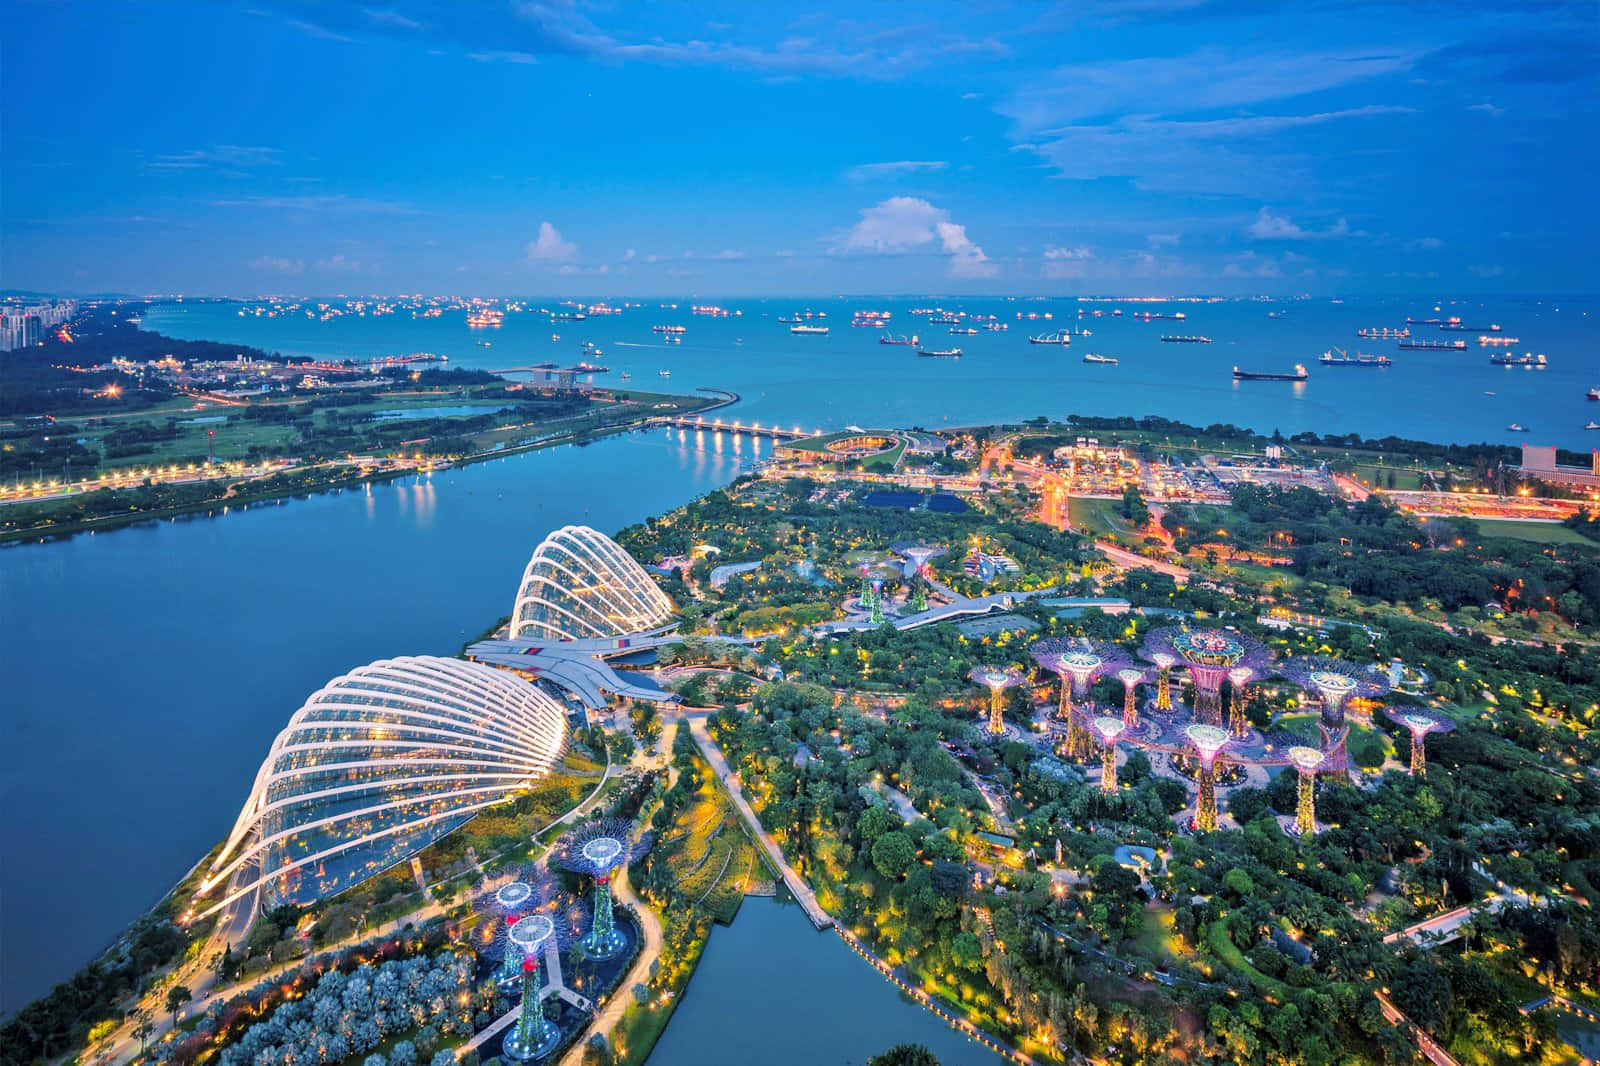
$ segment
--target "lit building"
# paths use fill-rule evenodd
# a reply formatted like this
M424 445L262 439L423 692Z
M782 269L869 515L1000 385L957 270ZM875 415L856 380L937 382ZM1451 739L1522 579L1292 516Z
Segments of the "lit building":
M337 893L410 858L484 809L503 802L550 772L565 750L567 735L563 705L540 689L507 672L469 661L436 657L405 657L377 661L333 680L311 695L273 742L235 824L200 891L203 917L260 887L264 909L288 903L304 905Z
M524 572L512 614L509 637L564 641L614 637L647 632L668 622L674 610L672 602L635 560L606 535L586 526L566 526L551 533L535 551Z

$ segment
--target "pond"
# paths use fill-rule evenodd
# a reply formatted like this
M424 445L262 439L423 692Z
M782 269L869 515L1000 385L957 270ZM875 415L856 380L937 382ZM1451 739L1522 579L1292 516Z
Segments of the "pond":
M758 1062L768 1066L851 1066L907 1041L927 1046L944 1066L999 1063L1005 1061L911 1001L847 947L834 932L816 932L796 903L754 896L744 902L733 925L715 929L683 999L649 1059L646 1066L738 1066Z

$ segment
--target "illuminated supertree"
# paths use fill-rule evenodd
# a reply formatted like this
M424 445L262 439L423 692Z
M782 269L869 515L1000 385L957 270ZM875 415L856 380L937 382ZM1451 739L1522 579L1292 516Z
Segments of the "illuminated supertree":
M1124 686L1125 694L1123 709L1123 721L1126 728L1132 730L1138 727L1138 709L1136 691L1139 684L1147 680L1146 671L1133 667L1126 667L1117 671L1117 676Z
M1448 719L1430 714L1411 707L1392 707L1386 707L1386 714L1393 721L1409 730L1411 734L1410 773L1416 776L1426 776L1425 738L1429 733L1450 731L1454 729L1454 723Z
M472 912L480 916L475 947L483 958L500 959L495 978L503 986L513 986L522 978L521 955L510 947L509 933L522 918L537 911L548 909L557 894L542 867L528 866L511 869L512 880L484 890L474 896L469 905Z
M1168 667L1180 662L1187 668L1194 686L1195 716L1198 721L1219 727L1223 724L1221 688L1230 670L1239 667L1256 667L1270 660L1270 652L1257 640L1237 631L1211 628L1189 629L1178 627L1166 627L1149 632L1141 653L1160 666L1162 655L1172 656Z
M1098 716L1091 720L1090 728L1103 745L1101 788L1103 793L1110 794L1117 791L1117 740L1125 730L1125 726L1121 718L1109 716Z
M1286 755L1298 771L1297 804L1294 832L1303 836L1315 835L1316 830L1315 803L1315 782L1316 776L1326 757L1321 750L1305 746L1296 746L1288 749Z
M1177 663L1176 656L1163 652L1155 652L1147 656L1157 667L1157 696L1156 709L1164 711L1172 710L1170 675L1171 667Z
M625 819L599 819L571 831L563 837L554 850L554 861L563 868L593 877L595 892L591 929L580 940L590 958L609 958L622 950L626 942L624 936L616 929L612 910L611 881L617 869L628 865L648 850L648 840L633 838L633 825Z
M1231 740L1227 732L1219 727L1205 724L1190 724L1183 731L1186 738L1195 749L1200 766L1198 778L1198 795L1193 827L1197 831L1215 831L1218 827L1218 814L1216 800L1215 760L1218 754Z
M871 620L873 624L880 625L884 622L883 603L883 596L882 592L883 578L874 577L871 581Z
M555 936L556 924L546 915L537 913L524 916L511 927L509 938L512 950L507 957L517 956L521 979L520 1002L517 1021L507 1033L502 1046L507 1057L521 1063L550 1054L559 1041L559 1029L545 1018L542 1003L542 985L539 972L539 961L547 945Z
M1302 688L1317 694L1321 706L1320 719L1325 731L1331 733L1343 727L1346 705L1350 699L1377 699L1388 693L1392 686L1386 672L1373 666L1366 666L1340 659L1318 656L1304 656L1280 663L1280 674Z
M1132 663L1119 647L1090 640L1076 640L1065 637L1055 637L1049 640L1041 640L1029 650L1038 664L1061 677L1061 704L1056 716L1067 720L1067 754L1075 758L1088 757L1089 737L1073 708L1073 703L1087 698L1096 678Z
M927 565L930 559L947 551L946 547L914 544L894 544L891 549L909 560L909 566L902 571L911 588L911 609L916 612L924 611L928 608L927 593L928 582Z
M1248 721L1245 714L1246 699L1245 687L1254 676L1256 670L1247 666L1240 666L1229 670L1227 676L1232 688L1232 699L1230 704L1228 726L1230 734L1236 738L1243 738L1248 732Z
M1003 709L1003 692L1023 682L1024 676L1016 670L987 667L974 667L969 673L969 679L988 688L990 694L989 711L989 730L992 735L998 736L1004 732Z
M863 609L872 610L874 605L873 587L870 576L870 567L864 563L861 568L862 574L859 596L860 604Z

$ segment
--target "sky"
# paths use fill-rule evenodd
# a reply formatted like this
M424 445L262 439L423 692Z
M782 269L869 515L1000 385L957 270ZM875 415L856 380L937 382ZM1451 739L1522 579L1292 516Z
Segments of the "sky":
M562 295L956 293L1586 294L1600 292L1600 6L1590 0L1435 0L1121 0L809 4L447 0L162 0L158 3L0 0L0 288L67 293Z

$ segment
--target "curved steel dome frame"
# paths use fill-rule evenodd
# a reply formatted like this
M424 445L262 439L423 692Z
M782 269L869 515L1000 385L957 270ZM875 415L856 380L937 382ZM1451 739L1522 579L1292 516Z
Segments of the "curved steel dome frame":
M553 531L537 546L524 571L512 613L509 635L512 639L528 637L560 641L615 637L648 631L668 622L675 607L642 566L607 536L590 527L570 525Z

